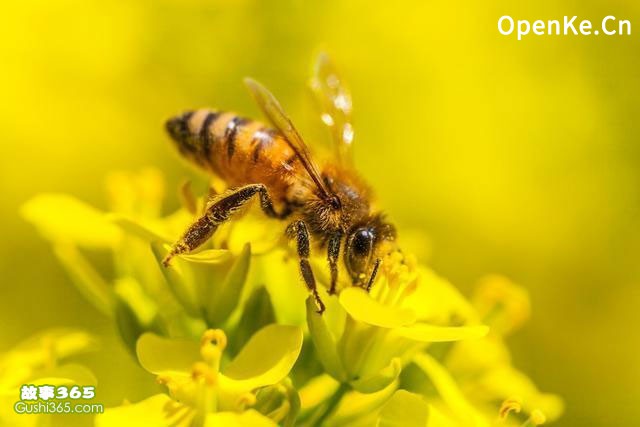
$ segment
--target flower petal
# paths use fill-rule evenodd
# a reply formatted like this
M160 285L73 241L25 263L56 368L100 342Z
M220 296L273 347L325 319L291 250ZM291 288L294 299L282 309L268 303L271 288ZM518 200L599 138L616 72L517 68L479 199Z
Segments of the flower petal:
M232 362L228 365L224 371L225 376L237 382L241 382L245 388L252 389L276 383L286 377L295 363L302 347L303 335L300 327L273 324L265 327L256 333L252 337Z
M233 334L230 335L226 350L227 354L234 355L238 353L241 348L250 338L254 334L263 327L276 322L275 314L269 293L265 287L261 286L253 290L243 307L241 317L237 324L238 326Z
M248 410L241 413L231 412L230 411L213 413L208 415L204 424L205 427L218 427L222 426L227 427L277 427L277 424L272 420L262 415L254 410Z
M270 252L259 256L253 257L248 281L252 287L265 286L271 295L286 295L286 298L273 298L272 302L278 323L302 326L306 321L305 301L309 293L304 286L300 286L300 279L296 263L291 260L287 263L288 252L283 248L276 248Z
M230 233L227 239L228 248L235 254L239 253L247 242L251 243L253 253L261 255L266 253L273 249L282 239L283 232L281 224L276 220L265 218L264 214L261 212L249 212L249 214L235 220L230 225Z
M312 378L306 382L303 386L299 388L299 394L301 402L302 415L306 413L311 409L315 408L326 400L338 390L340 383L327 374L323 373L318 376Z
M378 410L392 395L397 387L397 383L392 383L387 387L375 393L360 393L353 390L348 392L344 395L335 412L327 421L327 425L340 426L375 426L377 421Z
M494 333L505 336L510 334L521 327L529 318L531 314L531 304L527 290L523 287L515 284L505 277L497 275L491 275L482 279L477 286L472 301L480 317L485 322L491 325L491 328Z
M509 365L501 367L495 367L477 380L477 393L487 400L494 399L505 399L511 396L518 396L522 401L522 405L525 411L530 413L535 409L541 410L550 421L556 420L562 413L564 409L564 404L561 398L557 395L540 392L533 381L524 374Z
M112 290L100 275L95 271L91 265L73 245L57 244L54 249L55 254L71 278L76 287L88 301L104 314L108 316L113 316L113 312L114 300Z
M167 427L171 426L178 427L186 427L190 425L195 413L194 411L187 406L172 400L170 397L164 394L157 394L135 404L128 404L113 408L106 409L104 413L96 415L95 422L95 427L117 427L128 426Z
M136 353L139 361L143 368L152 373L157 374L171 372L189 372L194 362L200 360L200 345L197 341L176 339L169 339L161 337L152 333L144 333L138 340L136 346Z
M56 360L60 360L73 355L81 354L96 348L96 339L84 331L74 329L60 328L54 328L48 329L28 338L17 345L8 354L24 361L40 361L49 353L55 356Z
M112 247L120 241L122 234L118 227L108 221L103 213L87 204L73 197L64 194L48 193L35 196L23 205L21 211L23 217L36 226L42 235L53 242L72 242L81 246L93 248L107 248Z
M413 340L421 342L445 342L469 339L475 339L483 337L488 333L489 329L486 325L468 326L438 326L421 323L417 323L413 325L402 327L395 330L400 335Z
M122 214L108 214L107 218L116 225L120 227L123 231L134 236L136 236L148 242L158 241L170 244L171 240L162 234L152 230L147 226L142 224L138 221L130 218Z
M380 427L426 427L429 419L429 406L425 400L419 395L403 390L397 390L381 410L377 426Z
M425 320L435 323L442 323L446 322L453 317L471 321L477 320L477 315L471 305L455 286L426 267L418 267L419 280L418 285L411 294L407 296L403 302L404 306L413 310L416 314L418 319Z
M227 250L221 249L207 249L196 253L179 255L182 258L191 262L197 263L208 264L221 264L228 261L231 257L232 254Z
M404 326L411 324L416 321L416 316L412 310L404 308L398 306L384 305L372 298L365 290L355 287L350 287L341 291L339 300L346 311L355 319L371 325L387 328L394 328Z
M334 378L343 382L346 378L346 374L338 353L335 339L328 327L324 316L317 313L317 308L314 300L311 296L306 299L307 315L307 322L312 340L319 360L327 372Z
M488 427L490 424L481 413L472 406L448 371L432 357L424 353L415 355L414 362L431 380L438 393L451 410L463 425L471 425L479 427Z
M96 385L97 381L95 376L92 371L82 365L74 364L67 364L65 365L57 366L43 371L39 371L36 377L26 378L24 382L31 384L64 385L70 384L73 385Z

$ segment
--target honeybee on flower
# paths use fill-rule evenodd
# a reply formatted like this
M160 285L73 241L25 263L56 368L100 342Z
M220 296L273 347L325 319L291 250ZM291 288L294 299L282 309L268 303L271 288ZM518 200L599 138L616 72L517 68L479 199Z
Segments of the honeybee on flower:
M406 253L399 252L394 234L377 215L377 210L367 210L365 217L377 223L372 229L354 223L320 241L327 254L301 251L309 242L300 237L302 228L291 229L296 245L293 251L281 244L277 218L263 218L262 211L270 209L264 195L260 209L251 209L233 221L214 223L215 234L208 227L196 247L182 247L184 237L176 245L173 238L187 228L187 234L204 230L197 224L228 198L247 194L245 188L213 197L196 198L188 185L178 187L184 206L168 214L162 212L165 184L159 171L147 169L138 173L114 172L107 179L109 210L100 211L68 195L39 194L23 206L23 215L53 244L54 251L76 287L97 310L112 319L124 345L131 355L165 389L135 403L124 402L96 418L99 427L147 424L160 426L264 425L264 426L379 426L392 424L438 427L532 426L555 420L562 414L562 401L557 396L540 392L529 378L513 367L503 338L527 320L530 308L524 289L495 275L483 282L470 302L450 283ZM169 128L183 152L203 162L202 153L190 151L224 137L228 160L240 155L240 143L252 135L249 123L235 120L235 116L211 116L212 111L180 117ZM334 80L337 75L325 58L319 65L314 89L321 92L324 121L342 138L337 146L339 158L348 158L344 130L351 130L346 88ZM255 143L260 160L266 139L280 139L293 154L298 145L283 141L286 133L292 139L288 121L265 89L249 83L272 119L287 129ZM308 174L312 191L321 192L342 185L329 173L313 174L314 166L296 153L295 162ZM90 262L92 252L108 253L114 262L111 274L105 274ZM346 243L340 280L337 248ZM296 284L300 268L311 293ZM339 295L327 299L319 298L322 287Z

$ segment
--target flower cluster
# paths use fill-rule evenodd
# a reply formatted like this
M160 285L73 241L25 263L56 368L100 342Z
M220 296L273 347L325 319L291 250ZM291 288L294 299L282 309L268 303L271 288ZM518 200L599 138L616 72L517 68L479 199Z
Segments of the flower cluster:
M36 424L43 415L33 415L29 420L11 410L24 384L45 384L49 386L74 386L78 384L89 385L96 385L96 379L93 373L87 368L81 365L70 361L73 357L91 350L95 349L96 343L95 339L83 331L71 329L50 329L27 339L9 351L0 355L0 405L3 409L0 413L0 426L42 425Z
M111 205L107 214L68 196L55 194L38 195L24 206L23 214L53 245L54 251L80 292L101 312L113 318L123 342L135 358L167 391L138 402L113 408L96 417L97 426L151 425L156 426L313 426L370 425L451 426L534 426L559 417L563 405L558 397L539 392L530 380L512 366L503 338L526 320L529 308L526 291L503 278L493 276L483 282L470 303L454 287L409 256L390 250L382 263L378 280L371 292L345 285L337 297L324 297L328 310L320 316L297 276L294 252L282 242L282 223L264 218L252 209L239 219L221 227L209 244L196 253L176 257L169 269L160 265L172 241L202 208L203 202L193 196L187 184L180 189L184 206L170 215L162 217L163 181L158 171L148 170L136 174L114 173L106 180ZM114 268L108 279L88 261L95 251L111 254ZM320 282L326 283L324 259L313 259Z

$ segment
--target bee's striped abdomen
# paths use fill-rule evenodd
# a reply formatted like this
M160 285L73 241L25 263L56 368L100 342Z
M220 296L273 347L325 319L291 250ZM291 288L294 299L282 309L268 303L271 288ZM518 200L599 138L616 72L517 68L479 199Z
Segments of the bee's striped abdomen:
M295 154L279 132L267 127L260 122L240 117L232 113L203 109L188 112L167 121L166 126L168 131L182 155L201 167L214 173L223 179L231 186L259 183L266 184L275 199L284 199L287 189L296 173L298 164Z

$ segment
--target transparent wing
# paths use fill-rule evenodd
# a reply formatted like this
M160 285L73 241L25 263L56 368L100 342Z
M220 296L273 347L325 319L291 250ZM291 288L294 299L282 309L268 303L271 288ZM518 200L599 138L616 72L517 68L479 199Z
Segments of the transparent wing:
M310 82L310 86L320 110L322 122L330 129L337 158L343 164L350 164L352 160L352 145L354 134L351 118L352 103L350 94L334 65L326 53L321 53L316 62L313 76Z
M309 150L301 136L276 99L263 85L252 79L246 77L245 83L263 112L275 128L281 132L290 146L298 157L324 198L330 198L332 195L323 182L311 158Z

